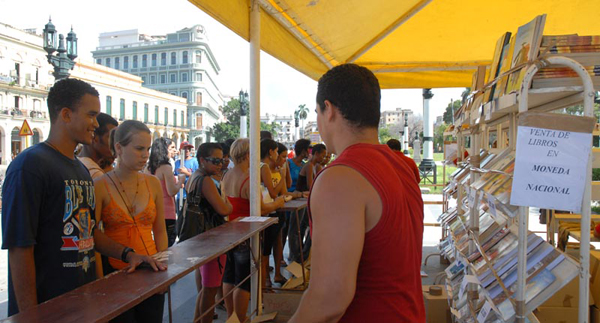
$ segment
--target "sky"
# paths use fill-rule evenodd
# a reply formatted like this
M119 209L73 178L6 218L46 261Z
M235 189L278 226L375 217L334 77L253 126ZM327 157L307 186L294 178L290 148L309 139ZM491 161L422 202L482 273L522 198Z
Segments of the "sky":
M55 0L51 1L37 0L0 0L0 22L22 29L37 28L40 34L50 15L58 32L66 35L72 26L78 38L79 57L92 60L92 52L98 45L98 35L103 32L136 29L145 34L164 35L197 24L203 25L207 31L210 46L221 69L220 73L217 77L217 83L222 93L227 96L237 96L240 89L249 90L249 43L234 33L186 0L119 0L92 1L86 0ZM310 112L307 120L317 120L314 111L317 82L262 51L261 56L261 115L266 114L291 115L299 105L306 104ZM421 115L423 111L422 89L406 89L404 90L382 90L381 110L410 109ZM451 99L458 100L464 88L433 89L434 96L430 103L433 122L436 116L442 115Z

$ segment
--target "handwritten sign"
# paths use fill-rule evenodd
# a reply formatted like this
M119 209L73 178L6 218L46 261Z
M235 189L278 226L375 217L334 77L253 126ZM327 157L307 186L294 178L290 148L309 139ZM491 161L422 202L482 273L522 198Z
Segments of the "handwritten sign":
M591 131L589 133L524 126L519 125L518 129L515 165L510 204L521 206L533 206L542 208L566 210L580 213L586 177L586 167L591 149L592 137Z

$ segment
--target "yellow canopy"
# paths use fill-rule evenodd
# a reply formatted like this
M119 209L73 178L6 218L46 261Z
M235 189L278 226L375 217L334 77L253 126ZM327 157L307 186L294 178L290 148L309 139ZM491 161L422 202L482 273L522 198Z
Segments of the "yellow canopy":
M342 63L353 62L367 67L376 73L382 88L425 88L470 86L476 66L491 64L496 41L505 31L516 33L517 28L543 13L547 14L544 35L577 33L581 35L600 35L600 26L597 16L600 0L367 0L258 0L261 6L261 49L310 77L316 80L331 67ZM189 0L194 4L245 39L249 41L249 16L250 0Z

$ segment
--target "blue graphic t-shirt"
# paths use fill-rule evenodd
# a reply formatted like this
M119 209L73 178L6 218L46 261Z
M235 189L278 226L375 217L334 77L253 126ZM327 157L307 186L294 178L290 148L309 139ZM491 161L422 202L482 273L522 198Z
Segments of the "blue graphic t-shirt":
M290 192L294 192L296 189L297 181L301 170L304 165L304 162L301 163L301 166L297 166L293 161L292 159L288 159L288 164L292 181L292 185L291 186L288 190Z
M184 161L184 166L193 174L199 167L198 161L196 158L192 158ZM177 160L175 163L174 171L175 175L178 175L181 162L181 160ZM184 188L184 193L183 197L186 198L187 196L186 190ZM179 201L179 194L181 193L177 193L176 197L176 201ZM186 176L186 184L189 177L190 176Z
M72 160L44 143L40 143L20 153L8 168L2 191L2 248L35 246L34 251L37 296L39 304L92 281L96 278L93 230L95 226L95 198L93 181L84 165L78 159ZM9 270L9 316L19 313Z

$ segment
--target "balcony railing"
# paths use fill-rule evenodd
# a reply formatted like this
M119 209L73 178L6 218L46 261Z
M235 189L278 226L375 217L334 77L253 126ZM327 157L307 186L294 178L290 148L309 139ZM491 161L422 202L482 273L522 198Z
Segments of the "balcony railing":
M4 107L0 109L0 115L7 116L11 116L14 118L32 118L38 120L49 120L48 116L48 112L44 111L34 110L21 109L14 107Z

